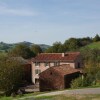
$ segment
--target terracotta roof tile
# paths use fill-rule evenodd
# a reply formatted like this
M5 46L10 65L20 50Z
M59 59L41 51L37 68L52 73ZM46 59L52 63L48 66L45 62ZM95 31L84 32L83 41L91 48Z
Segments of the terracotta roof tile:
M57 60L62 61L73 61L81 54L78 52L68 52L70 53L65 53L63 57L63 53L42 53L37 56L31 60L34 62L37 61L41 61L39 62L44 61L55 61L55 60L59 61Z
M63 65L52 67L53 69L57 71L61 74L63 75L70 74L78 72L80 72L80 71L74 68L70 67L70 65L64 64Z
M56 67L51 67L44 71L39 74L41 76L46 77L48 76L44 75L46 72L51 71L55 73L57 73L63 76L66 75L75 73L79 72L80 74L80 71L74 68L70 67L70 65L64 64L63 65L55 66Z

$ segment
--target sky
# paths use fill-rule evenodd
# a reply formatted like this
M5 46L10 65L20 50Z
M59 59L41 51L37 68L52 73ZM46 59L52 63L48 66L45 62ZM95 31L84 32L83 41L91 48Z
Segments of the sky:
M88 37L93 37L97 34L99 34L100 36L100 0L0 0L0 41L2 41L8 43L14 43L18 42L27 41L38 44L45 44L52 45L54 42L59 41L63 43L66 39L73 37L78 38L85 37L90 36Z

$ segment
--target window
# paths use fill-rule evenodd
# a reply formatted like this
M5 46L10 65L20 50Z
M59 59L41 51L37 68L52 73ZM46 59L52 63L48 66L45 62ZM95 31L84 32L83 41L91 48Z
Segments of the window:
M78 68L80 68L80 63L78 63Z
M50 75L52 75L52 72L50 72Z
M46 62L45 65L46 66L50 66L50 63Z
M35 66L40 66L40 62L35 62Z
M56 62L54 62L54 66L57 66L58 63Z
M54 62L54 66L59 66L60 65L60 61L56 62Z
M41 70L37 69L35 70L35 74L37 74L41 73Z
M58 65L60 65L60 61L59 60Z

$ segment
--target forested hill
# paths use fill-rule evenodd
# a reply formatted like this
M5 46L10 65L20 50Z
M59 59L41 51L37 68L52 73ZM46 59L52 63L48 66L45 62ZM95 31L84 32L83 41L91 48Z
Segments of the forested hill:
M9 43L0 42L0 51L7 51L15 47L16 45L21 44L25 44L30 47L35 43L28 42L26 41L22 42L16 43L7 44ZM51 46L44 44L43 44L36 44L40 46L43 51Z
M30 47L33 45L35 45L39 46L40 50L41 48L43 53L44 51L48 53L58 53L70 51L75 51L80 49L81 48L87 47L95 49L100 49L100 37L97 33L96 36L92 38L90 37L76 38L74 38L72 37L66 40L65 41L64 43L58 42L53 43L53 45L51 46L44 44L36 44L29 42L26 41L17 43L7 44L9 43L0 42L0 51L7 51L13 48L17 45L20 44L24 44ZM35 49L37 48L36 46Z

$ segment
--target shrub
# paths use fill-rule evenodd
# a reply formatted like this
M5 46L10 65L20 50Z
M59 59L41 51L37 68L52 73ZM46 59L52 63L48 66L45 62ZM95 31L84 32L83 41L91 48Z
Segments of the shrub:
M72 80L71 88L76 88L84 86L83 85L83 81L82 77L80 77L74 80Z
M74 88L83 87L95 85L96 83L95 75L89 74L87 76L82 78L83 77L80 77L72 81L71 88Z
M96 80L100 80L100 71L98 71L96 75Z
M95 79L95 75L89 74L85 77L84 82L84 86L88 86L95 85L95 81L96 81Z
M96 75L96 85L100 85L100 71L98 71Z

